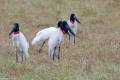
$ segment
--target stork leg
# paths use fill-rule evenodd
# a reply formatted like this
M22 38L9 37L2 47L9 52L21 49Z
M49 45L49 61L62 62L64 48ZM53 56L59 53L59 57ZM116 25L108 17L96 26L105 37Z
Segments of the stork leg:
M22 56L25 58L25 62L27 59L26 55Z
M18 59L20 51L19 48L16 47L16 62L19 62L19 57Z
M56 53L55 54L56 48L55 46L53 56L53 61L54 61Z
M54 62L54 58L55 54L53 54L53 60Z
M16 62L18 62L18 50L16 50Z
M45 42L45 40L39 50L39 54L41 52L43 45L44 47Z
M56 55L56 52L54 56L57 56L55 57L59 60L57 61L60 61L60 45L58 48L58 53Z
M75 43L75 36L74 38L74 45Z
M58 58L59 61L60 59L60 47L59 45L59 50L57 58Z
M70 34L69 36L69 43L70 41Z
M23 63L23 51L21 51L21 55L22 61Z

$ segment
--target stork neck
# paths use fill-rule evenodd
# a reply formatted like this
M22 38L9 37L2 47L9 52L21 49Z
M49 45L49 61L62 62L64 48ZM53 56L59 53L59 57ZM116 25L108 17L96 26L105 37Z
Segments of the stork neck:
M13 32L14 35L19 34L19 31L15 32Z
M71 20L70 21L73 25L75 21Z
M62 29L59 30L64 34L65 34L65 31Z

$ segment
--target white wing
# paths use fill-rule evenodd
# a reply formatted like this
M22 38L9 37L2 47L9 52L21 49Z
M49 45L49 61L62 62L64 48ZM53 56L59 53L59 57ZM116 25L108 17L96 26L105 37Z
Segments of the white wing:
M22 32L21 31L19 35L20 39L19 37L20 41L21 47L27 49L29 48L29 43L28 43L26 38Z
M40 44L49 39L49 38L53 32L57 30L57 28L53 27L49 27L51 28L46 28L38 32L35 37L32 41L32 45L35 45Z
M27 59L29 56L28 50L29 46L29 43L28 43L26 38L22 32L19 32L21 33L14 35L13 33L12 35L12 39L13 45L23 51L24 54Z

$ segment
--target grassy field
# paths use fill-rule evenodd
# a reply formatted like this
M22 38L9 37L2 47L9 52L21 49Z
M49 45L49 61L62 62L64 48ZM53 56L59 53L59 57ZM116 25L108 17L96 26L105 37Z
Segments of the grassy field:
M120 0L0 0L0 80L120 80ZM65 19L63 20L68 20L71 13L75 13L78 17L82 24L81 23L78 27L77 40L75 45L71 45L68 43L67 36L65 36L65 40L63 46L62 44L61 55L60 53L61 58L60 62L56 61L54 62L48 57L47 50L47 43L44 47L43 50L39 55L38 52L38 48L36 47L31 46L30 49L30 53L31 59L26 62L22 63L16 63L15 58L15 51L13 47L10 39L8 35L13 23L16 22L20 23L21 28L20 26L22 32L26 35L30 43L32 39L35 35L35 33L42 29L46 27L55 26L58 20Z

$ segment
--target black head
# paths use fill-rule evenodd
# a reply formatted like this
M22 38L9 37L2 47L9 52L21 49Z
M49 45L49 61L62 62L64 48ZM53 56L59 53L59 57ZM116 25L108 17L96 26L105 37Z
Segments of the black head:
M66 21L62 21L62 26L60 27L63 31L64 30L65 33L69 34L70 32L74 37L75 35L73 31L72 31Z
M70 20L73 22L75 22L75 14L72 13L70 17Z
M68 27L68 25L66 21L63 21L61 27L60 28L66 33L68 33L67 25Z
M13 25L18 27L20 25L17 23L13 23L15 24Z
M19 24L18 23L14 23L13 32L18 32L19 30Z
M10 35L14 32L19 32L19 24L17 23L12 24L14 25L14 26L9 34Z
M79 21L74 13L72 13L70 17L70 21L72 21L74 23L76 20L79 24L81 22Z
M19 28L19 24L18 23L14 23L14 27L17 28Z
M59 21L58 20L57 27L61 27L62 25L62 21L63 20Z

